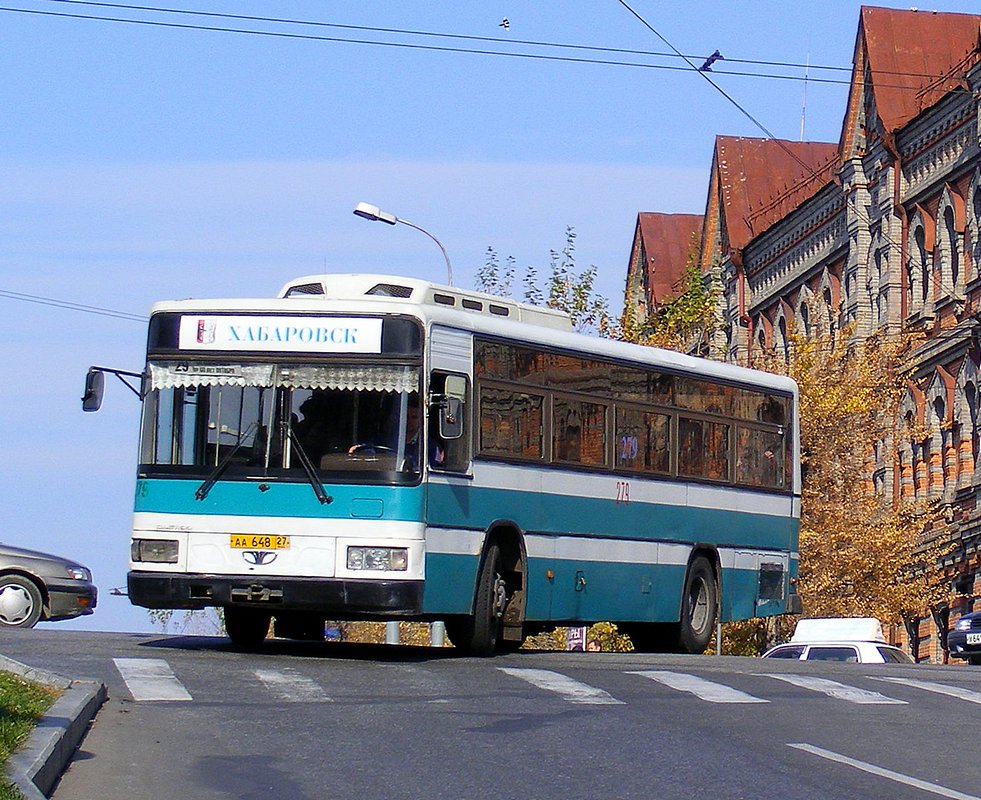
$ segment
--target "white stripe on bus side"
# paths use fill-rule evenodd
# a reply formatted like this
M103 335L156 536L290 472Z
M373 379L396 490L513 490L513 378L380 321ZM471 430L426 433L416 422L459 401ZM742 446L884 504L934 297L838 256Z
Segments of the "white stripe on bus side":
M591 537L570 537L527 534L524 538L527 556L531 558L603 563L626 563L685 567L688 563L693 548L690 544ZM483 545L484 531L430 528L427 533L426 548L428 553L479 557ZM719 558L723 568L757 570L760 559L778 561L786 565L787 554L766 550L719 548Z
M750 490L675 481L661 481L650 478L537 468L532 466L513 466L478 462L474 466L473 479L464 479L438 474L430 474L430 483L454 486L542 493L555 496L570 496L600 500L617 500L616 492L617 482L629 482L630 503L644 503L751 513L782 517L799 516L799 501L791 496L759 493Z

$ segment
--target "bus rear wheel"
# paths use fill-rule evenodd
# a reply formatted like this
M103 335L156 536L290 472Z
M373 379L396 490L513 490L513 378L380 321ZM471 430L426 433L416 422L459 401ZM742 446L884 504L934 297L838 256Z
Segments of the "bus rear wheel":
M649 623L627 622L618 625L618 629L629 636L636 652L663 653L702 653L707 648L715 626L718 603L718 585L715 573L708 559L698 555L691 563L686 574L680 612L680 621L672 623Z
M703 653L711 640L716 621L718 605L718 583L713 569L708 559L703 556L699 556L694 559L689 567L686 577L682 602L678 644L680 651L686 653Z
M239 606L225 606L224 611L224 620L226 632L233 644L237 647L245 649L255 649L261 646L268 634L272 614L258 609Z

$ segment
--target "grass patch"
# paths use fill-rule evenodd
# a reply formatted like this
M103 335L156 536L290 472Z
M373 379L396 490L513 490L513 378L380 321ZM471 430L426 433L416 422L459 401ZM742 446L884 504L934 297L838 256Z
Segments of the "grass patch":
M24 742L40 718L60 694L58 690L31 682L7 672L0 672L0 766L4 770L0 775L0 800L19 800L22 796L13 785L7 782L6 776L7 760L16 748Z

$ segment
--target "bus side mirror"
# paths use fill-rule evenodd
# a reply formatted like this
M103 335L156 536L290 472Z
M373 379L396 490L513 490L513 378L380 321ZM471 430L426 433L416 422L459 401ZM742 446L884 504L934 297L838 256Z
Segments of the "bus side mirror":
M464 430L464 423L465 403L467 392L467 381L465 377L454 375L447 375L444 384L444 394L440 402L439 427L439 435L445 440L457 439L463 436Z
M81 398L83 411L88 412L93 412L98 411L101 407L104 391L104 385L105 377L102 371L90 368L85 379L85 385L83 397Z
M463 421L464 404L461 398L445 396L440 406L439 423L439 434L442 439L447 440L457 439L463 436L464 428Z

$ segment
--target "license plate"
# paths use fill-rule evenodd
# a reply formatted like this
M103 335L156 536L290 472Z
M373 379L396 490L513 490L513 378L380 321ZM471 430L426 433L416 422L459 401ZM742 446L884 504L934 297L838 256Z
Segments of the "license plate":
M966 643L969 645L981 645L981 633L966 633Z
M290 548L290 537L282 535L230 534L230 548L237 549L277 550Z

